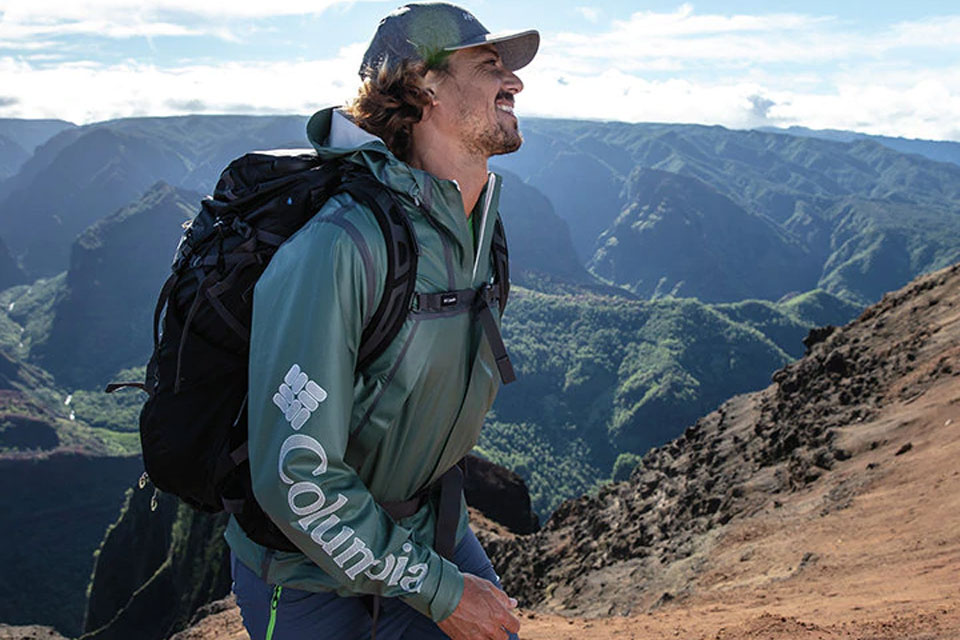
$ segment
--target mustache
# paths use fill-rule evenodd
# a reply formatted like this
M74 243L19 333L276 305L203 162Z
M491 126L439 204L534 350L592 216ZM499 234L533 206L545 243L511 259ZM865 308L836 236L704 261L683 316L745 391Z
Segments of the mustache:
M514 105L514 98L513 94L505 91L502 91L498 93L495 101L504 101L508 103L512 108Z

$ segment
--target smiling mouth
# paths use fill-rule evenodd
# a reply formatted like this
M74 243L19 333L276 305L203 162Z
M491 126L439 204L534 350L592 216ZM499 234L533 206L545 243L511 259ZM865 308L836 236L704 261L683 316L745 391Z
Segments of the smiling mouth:
M497 110L507 113L515 117L514 110L514 102L513 97L509 92L505 92L499 92L495 100L495 106Z

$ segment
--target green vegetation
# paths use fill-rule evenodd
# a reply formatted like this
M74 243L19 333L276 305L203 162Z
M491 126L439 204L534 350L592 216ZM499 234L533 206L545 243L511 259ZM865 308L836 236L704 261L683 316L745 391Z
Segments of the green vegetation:
M618 455L625 452L641 454L679 434L686 426L730 396L767 385L770 373L788 362L791 358L759 331L743 323L735 322L710 306L691 299L633 300L584 292L559 296L517 288L504 319L503 334L518 374L518 383L502 388L492 415L479 441L485 456L523 475L532 493L534 509L544 518L562 499L581 493L610 476Z
M516 287L503 323L503 334L519 377L515 384L503 387L479 441L484 456L517 472L528 482L534 508L543 519L565 498L583 493L604 479L628 476L636 457L676 436L687 426L731 396L767 386L772 372L803 353L802 340L813 326L847 323L861 308L822 291L811 291L778 303L759 300L709 305L690 299L663 298L650 302L596 294L569 286L552 295Z
M628 479L633 470L642 459L642 455L631 453L623 453L618 456L613 468L611 476L612 482L622 482Z
M56 305L67 293L66 279L68 275L64 272L52 278L40 279L31 284L15 286L0 292L0 347L12 355L23 357L28 355L33 344L43 342L49 336L54 319Z
M494 419L485 424L480 439L477 452L493 462L512 470L525 479L530 493L532 509L542 516L548 514L565 498L584 494L590 490L603 475L601 471L590 463L591 452L589 446L580 438L568 439L572 427L557 429L550 425L531 423L516 424L501 422Z
M8 389L0 398L0 452L48 450L60 447L99 456L129 455L139 453L139 438L137 432L137 419L144 395L134 389L107 395L101 388L80 390L71 393L63 389L49 372L31 361L31 347L45 342L52 325L57 302L62 299L65 289L65 273L57 278L42 280L27 286L17 286L0 292L0 367L0 389ZM143 380L144 367L119 371L118 379Z
M71 405L76 418L91 426L114 432L128 433L137 431L140 410L147 395L137 388L126 388L107 394L101 389L77 390L72 393ZM142 382L145 376L145 366L122 370L113 377L119 381Z
M804 352L803 339L812 328L830 324L837 326L845 324L857 316L863 307L858 304L847 301L823 290L819 289L790 297L784 301L775 303L764 300L745 300L740 302L714 305L714 309L736 322L752 327L766 336L794 359L801 357Z

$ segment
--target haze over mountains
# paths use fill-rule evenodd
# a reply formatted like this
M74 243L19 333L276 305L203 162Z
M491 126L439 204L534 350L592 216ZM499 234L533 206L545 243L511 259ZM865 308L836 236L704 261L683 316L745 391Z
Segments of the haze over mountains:
M521 153L496 158L492 166L505 175L501 207L512 257L513 294L504 321L504 335L521 379L502 390L481 438L479 453L521 474L529 485L533 507L541 516L618 473L625 477L646 450L663 444L732 395L765 387L771 373L803 354L802 338L815 326L845 323L880 296L925 273L960 260L960 166L915 155L926 151L945 159L954 148L916 143L904 154L888 139L825 140L820 137L686 125L628 124L531 119L524 122L525 144ZM249 149L305 146L303 117L194 116L127 119L78 127L62 122L0 121L0 447L15 479L18 464L50 465L49 477L59 477L65 447L104 457L137 453L136 416L141 397L134 390L106 397L98 391L106 381L136 378L150 351L150 318L180 230L227 161ZM73 585L76 601L59 608L47 606L41 586L23 593L36 607L0 604L0 621L46 621L71 634L80 630L85 574ZM41 549L29 535L17 541L16 553L40 566L66 557L90 559L109 520L76 531L67 546ZM103 513L118 509L131 479L87 497Z

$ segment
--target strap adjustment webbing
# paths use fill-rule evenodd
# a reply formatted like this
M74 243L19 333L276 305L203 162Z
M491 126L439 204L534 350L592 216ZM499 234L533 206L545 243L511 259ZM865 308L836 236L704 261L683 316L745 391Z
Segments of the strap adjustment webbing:
M486 284L481 287L477 299L477 312L484 332L488 340L503 384L508 384L516 381L516 376L500 332L492 312L490 302L497 299L492 288Z
M460 500L462 495L465 458L446 471L439 479L417 491L409 500L379 503L395 521L414 515L428 498L435 488L439 486L439 504L435 534L434 548L443 557L452 561L456 539L456 530L459 523L460 509Z

